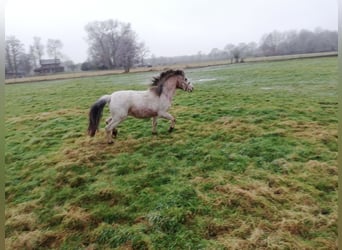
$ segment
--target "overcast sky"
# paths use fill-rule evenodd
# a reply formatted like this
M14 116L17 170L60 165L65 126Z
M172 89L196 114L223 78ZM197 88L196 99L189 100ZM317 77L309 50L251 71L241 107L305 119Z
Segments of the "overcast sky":
M95 20L100 21L112 19L131 23L133 29L138 35L140 41L144 41L151 53L157 56L173 56L197 54L198 50L208 54L212 48L222 49L228 43L238 44L240 42L259 42L263 34L276 30L281 31L306 29L313 30L318 27L330 30L338 30L338 0L120 0L7 0L5 11L5 34L15 36L25 44L28 52L28 45L32 43L34 36L41 37L45 45L48 38L61 40L64 45L62 52L77 64L86 60L88 46L86 40L87 35L84 28L86 24Z

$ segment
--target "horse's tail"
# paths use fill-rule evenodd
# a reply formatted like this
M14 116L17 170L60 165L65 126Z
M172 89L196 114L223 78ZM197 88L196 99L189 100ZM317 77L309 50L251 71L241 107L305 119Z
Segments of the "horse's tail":
M111 95L105 95L101 97L91 106L89 113L89 119L88 134L92 137L93 137L98 129L101 117L102 117L103 107L104 109L105 104L110 102Z

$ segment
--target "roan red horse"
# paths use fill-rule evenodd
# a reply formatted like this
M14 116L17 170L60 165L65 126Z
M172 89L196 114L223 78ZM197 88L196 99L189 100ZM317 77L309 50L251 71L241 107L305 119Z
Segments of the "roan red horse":
M175 119L171 114L167 112L171 106L173 97L177 88L190 92L193 90L193 86L187 79L183 71L181 70L168 70L153 78L151 86L147 91L137 91L129 90L113 92L111 95L105 95L101 97L91 106L89 114L89 120L88 133L92 138L98 129L104 106L108 103L111 117L106 120L106 136L108 144L113 143L113 137L116 137L117 133L116 127L128 116L132 116L138 118L152 118L152 133L156 135L157 118L160 117L170 120L170 126L169 131L171 132L175 126Z

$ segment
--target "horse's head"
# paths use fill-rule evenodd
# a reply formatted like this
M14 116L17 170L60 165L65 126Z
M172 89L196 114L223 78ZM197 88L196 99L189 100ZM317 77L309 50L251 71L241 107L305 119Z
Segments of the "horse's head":
M192 92L194 87L193 86L184 75L179 75L178 77L177 88L179 88L185 91Z
M163 72L158 76L153 78L151 86L152 86L151 90L153 91L159 96L165 91L169 91L172 89L177 88L181 89L185 91L192 92L194 87L193 86L188 80L185 76L184 71L180 70L170 70ZM165 85L170 86L165 88Z

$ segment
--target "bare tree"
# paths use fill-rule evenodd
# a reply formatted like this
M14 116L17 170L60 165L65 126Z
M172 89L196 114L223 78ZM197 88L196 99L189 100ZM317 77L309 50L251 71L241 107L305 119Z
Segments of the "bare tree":
M14 68L13 64L12 60L13 61L11 54L11 50L10 45L8 39L6 39L5 44L5 70L6 74L8 72L13 72L13 68Z
M18 75L18 71L19 69L18 67L20 59L20 56L24 54L24 45L14 36L10 36L6 38L5 53L5 57L6 61L5 65L5 69L7 72L11 72L13 74Z
M108 20L103 22L95 21L87 24L85 29L88 34L88 39L89 47L88 51L89 55L89 61L91 61L99 67L108 68L106 69L114 68L115 63L115 56L118 45L118 25L119 27L118 21Z
M47 51L48 55L52 58L57 59L57 58L62 56L62 54L60 50L62 49L63 45L61 41L57 39L48 39L47 46Z
M239 49L236 45L232 51L233 58L235 59L235 63L238 63L239 61L239 60L241 53L240 49Z
M233 63L233 59L235 59L235 63L243 62L244 57L248 54L247 53L248 45L244 43L240 43L236 46L232 44L227 44L224 49L228 54L231 60L231 63Z
M138 60L140 61L141 65L145 65L144 60L146 57L150 52L150 51L146 46L144 42L140 42L138 45Z
M89 53L90 60L100 67L104 67L108 69L113 68L113 64L115 64L114 57L117 46L117 31L118 23L112 20L108 20L103 22L95 21L86 25L85 29L88 34L88 42L90 46L88 51Z
M219 55L220 51L218 48L214 48L210 51L209 56L215 59L215 58Z
M27 54L23 53L19 56L18 69L19 71L23 73L28 74L30 73L32 69L32 65L30 55L31 54Z
M277 31L274 31L270 33L265 35L262 37L261 48L266 56L271 56L276 55L280 52L278 50L279 44L282 42L283 34Z
M144 43L138 43L137 35L131 28L130 23L125 23L110 19L105 21L95 21L86 25L85 29L88 34L89 51L88 49L89 57L89 61L96 65L99 68L106 69L110 69L118 67L123 67L127 73L135 63L138 63L147 52L147 50Z
M137 37L136 33L132 30L130 24L123 24L121 28L121 32L118 41L117 54L116 52L115 57L118 63L118 65L123 67L126 73L127 72L128 72L135 62L138 62L139 58L139 47L137 43Z
M256 42L249 42L246 46L245 52L245 56L248 57L253 57L257 55L258 46Z
M231 63L233 63L233 57L234 59L233 55L233 51L235 47L235 45L230 43L228 44L224 47L224 52L225 50L227 54L227 58L230 59Z
M41 42L41 38L39 37L33 37L33 43L34 44L30 45L30 56L32 60L34 67L37 67L44 54L44 46Z
M316 30L315 34L316 38L316 49L318 52L329 51L338 51L338 32L336 31L329 31L325 30L325 31L320 30Z

